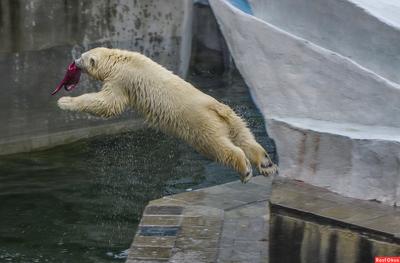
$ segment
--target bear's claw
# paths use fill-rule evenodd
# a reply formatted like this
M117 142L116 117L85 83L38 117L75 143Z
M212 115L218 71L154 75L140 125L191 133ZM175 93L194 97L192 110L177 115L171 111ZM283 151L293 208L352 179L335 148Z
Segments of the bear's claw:
M264 160L259 164L258 169L260 173L264 176L267 176L272 175L276 173L278 173L278 166L272 162L272 161L268 154L265 154Z
M244 184L248 182L252 177L253 176L251 172L250 172L245 175L240 177L241 182Z
M241 175L240 178L241 182L244 184L248 182L253 176L253 173L251 164L249 160L246 160L246 173Z
M262 165L261 165L259 170L262 175L266 177L267 176L274 175L272 174L278 173L278 166L275 164L272 163L270 164L266 167Z

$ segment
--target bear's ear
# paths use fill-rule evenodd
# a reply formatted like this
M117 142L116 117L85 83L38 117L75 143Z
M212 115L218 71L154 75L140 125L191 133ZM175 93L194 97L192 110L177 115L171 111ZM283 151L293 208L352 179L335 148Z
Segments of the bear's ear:
M96 61L94 57L90 57L89 62L90 62L90 66L93 67L95 67L96 63Z

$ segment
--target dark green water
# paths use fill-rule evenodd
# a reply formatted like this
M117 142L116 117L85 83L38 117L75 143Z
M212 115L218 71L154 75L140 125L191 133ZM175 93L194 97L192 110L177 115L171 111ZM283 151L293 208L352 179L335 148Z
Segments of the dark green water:
M146 203L161 196L237 180L239 176L234 172L202 157L180 141L150 129L143 130L112 136L102 136L45 151L0 157L0 262L69 262L73 263L100 262L121 262L125 261L123 251L129 247ZM232 106L241 115L245 117L260 143L267 147L274 157L274 148L266 135L262 117L252 102L246 86L238 74L234 73L231 77L202 76L191 76L190 81L205 92Z

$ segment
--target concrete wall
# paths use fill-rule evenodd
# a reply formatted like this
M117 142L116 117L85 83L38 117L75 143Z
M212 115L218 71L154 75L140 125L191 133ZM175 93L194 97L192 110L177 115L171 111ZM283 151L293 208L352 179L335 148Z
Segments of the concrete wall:
M290 180L278 176L273 179L269 201L270 222L269 229L269 248L270 262L280 262L329 263L342 262L351 263L374 262L374 256L394 256L400 254L400 237L399 233L400 225L399 215L400 209L395 208L380 204L376 202L364 201L357 199L343 197L323 188L310 185L303 182Z
M374 256L394 256L400 254L400 245L392 242L387 242L379 240L364 233L359 233L345 228L317 223L299 218L279 214L272 211L270 221L270 234L269 257L269 262L273 263L284 262L309 263L339 263L344 262L348 263L369 262L374 262Z
M191 71L195 74L197 73L202 74L220 74L234 69L235 67L228 48L220 30L215 17L208 3L196 1L193 10L193 26L191 63L190 64Z
M67 0L5 0L0 2L0 86L0 154L10 153L51 146L84 137L105 132L115 132L124 127L130 128L138 126L138 122L129 121L134 117L131 112L121 118L106 121L83 114L63 112L56 107L58 97L67 94L64 91L53 97L49 95L63 76L68 63L82 52L95 46L106 46L139 51L151 57L173 71L183 76L186 74L190 57L192 6L192 0L94 0L89 1ZM68 94L74 96L99 89L99 84L84 77L76 90Z

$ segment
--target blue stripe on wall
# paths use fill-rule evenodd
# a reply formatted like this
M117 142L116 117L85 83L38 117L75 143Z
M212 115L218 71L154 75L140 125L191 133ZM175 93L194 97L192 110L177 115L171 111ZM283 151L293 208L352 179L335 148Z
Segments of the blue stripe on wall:
M246 13L251 15L253 14L251 8L251 7L247 0L229 0L233 5L241 10Z

